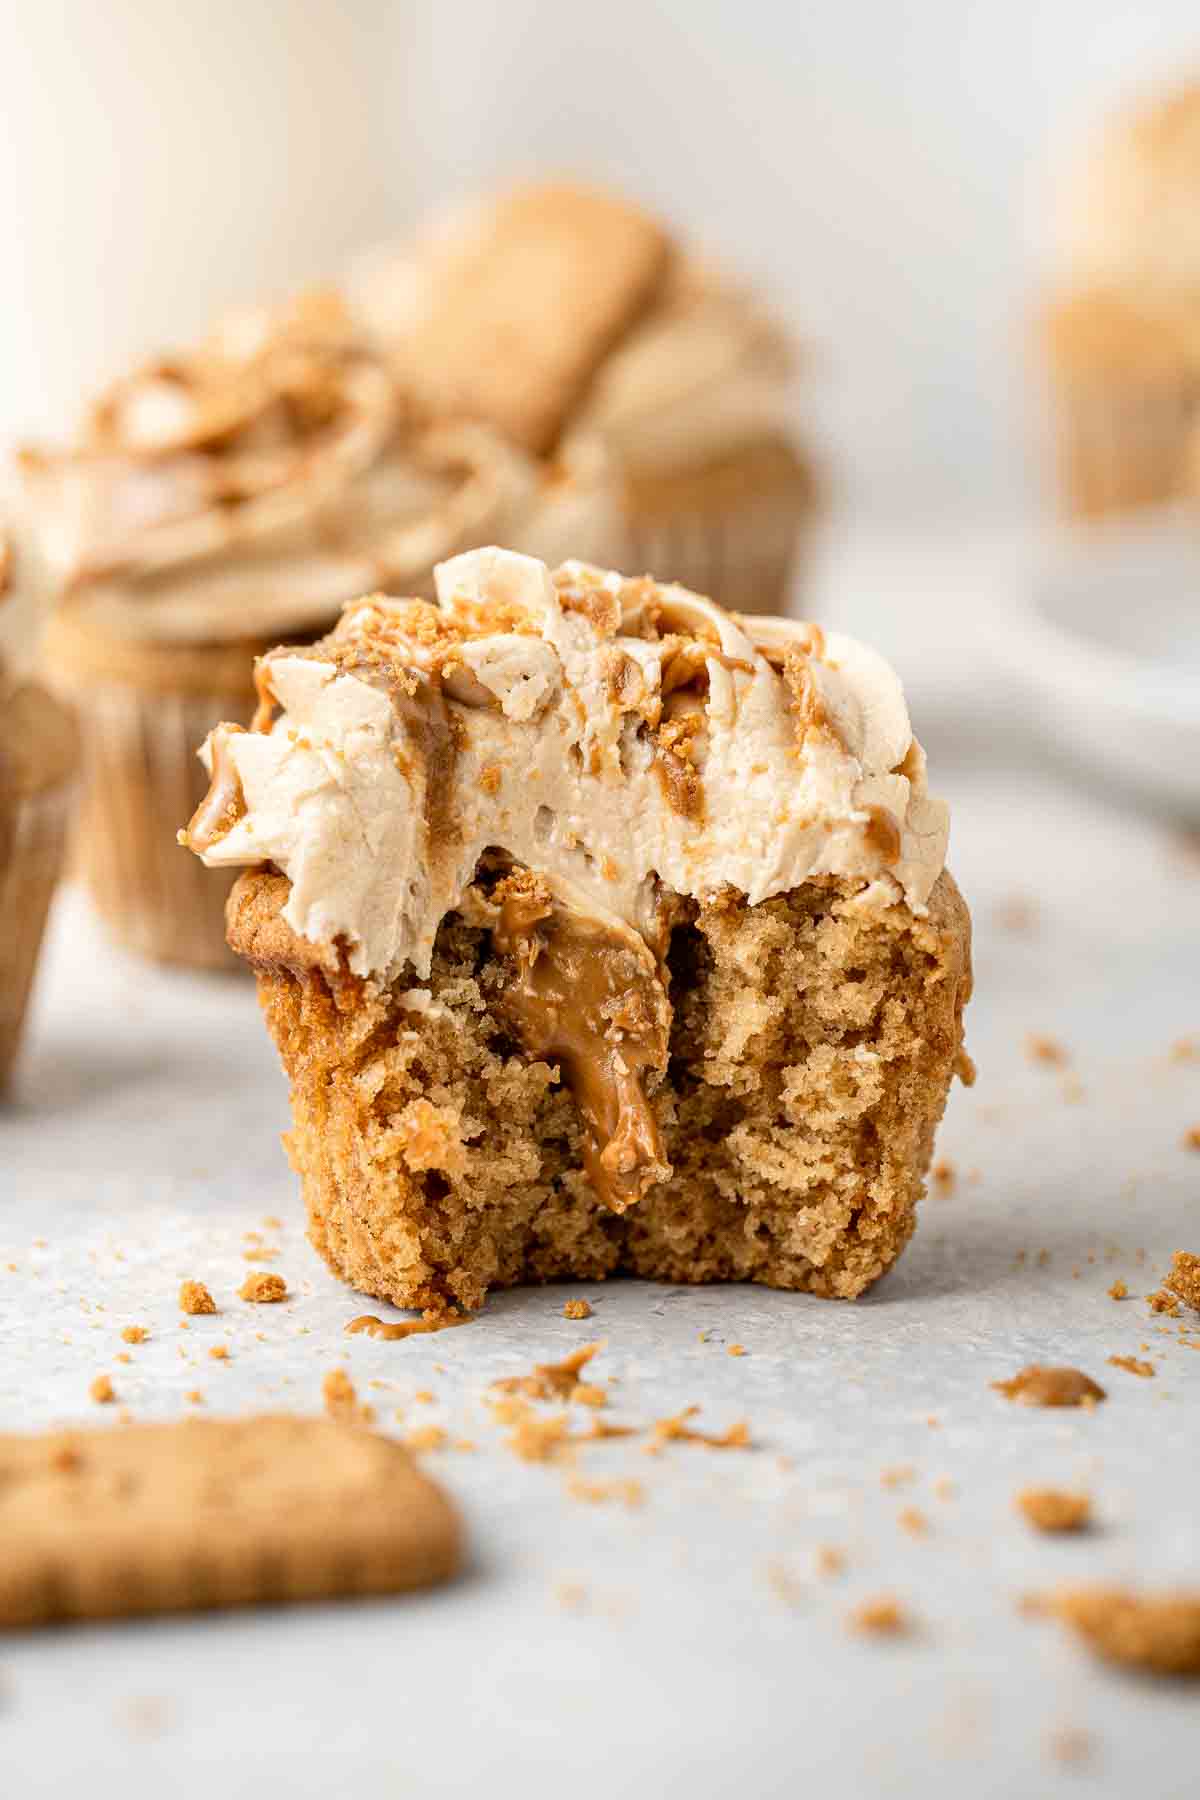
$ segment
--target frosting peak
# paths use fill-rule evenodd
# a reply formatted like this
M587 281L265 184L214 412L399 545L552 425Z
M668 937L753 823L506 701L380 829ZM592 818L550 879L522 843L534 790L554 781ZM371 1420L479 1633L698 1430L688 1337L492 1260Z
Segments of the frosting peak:
M277 649L258 665L265 703L254 731L218 726L201 752L218 782L184 838L210 867L273 862L291 881L284 917L293 930L365 976L428 975L437 928L448 913L463 909L487 854L534 872L555 900L629 938L655 945L672 895L704 897L732 887L754 904L823 874L862 878L865 904L903 899L920 911L944 863L948 809L926 792L924 755L913 737L899 681L883 659L853 640L784 619L741 619L693 593L568 561L553 573L540 561L493 548L460 555L437 568L437 604L372 597L349 606L334 634L309 650Z

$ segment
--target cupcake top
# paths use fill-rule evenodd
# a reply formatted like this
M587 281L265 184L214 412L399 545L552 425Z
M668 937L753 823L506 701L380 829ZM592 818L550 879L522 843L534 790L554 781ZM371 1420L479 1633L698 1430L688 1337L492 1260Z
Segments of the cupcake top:
M745 291L683 252L658 223L631 203L569 183L526 187L471 206L428 231L413 247L364 269L355 287L357 304L397 363L403 384L433 416L480 418L532 452L568 452L582 441L602 446L623 470L652 472L704 463L784 425L792 354L787 338Z
M598 923L644 957L662 951L675 899L735 893L755 904L821 875L861 879L861 905L924 905L945 861L949 813L926 789L925 765L895 673L872 651L852 640L785 619L739 618L691 592L569 561L552 573L538 560L493 548L459 556L437 568L437 604L376 596L349 606L333 635L307 650L277 649L258 663L261 706L252 730L220 725L202 750L213 783L182 839L211 866L274 864L291 882L283 919L333 969L343 954L353 974L393 979L406 967L427 978L437 929L447 914L481 906L477 873L490 862L532 873L546 903Z
M389 365L336 292L321 289L278 309L257 309L229 316L198 348L149 364L113 385L90 409L77 445L65 452L25 451L19 461L26 513L67 603L87 603L119 633L185 643L260 640L326 626L341 604L366 588L419 582L438 558L500 530L518 529L538 542L539 514L554 486L534 459L483 424L420 420Z
M1061 236L1067 276L1076 284L1141 297L1147 304L1200 301L1200 82L1190 82L1128 108L1112 120L1082 168L1064 203Z

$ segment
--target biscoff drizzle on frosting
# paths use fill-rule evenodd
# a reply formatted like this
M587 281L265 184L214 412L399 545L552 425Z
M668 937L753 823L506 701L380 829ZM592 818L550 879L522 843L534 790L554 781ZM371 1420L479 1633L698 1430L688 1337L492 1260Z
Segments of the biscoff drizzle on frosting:
M663 968L674 906L734 892L754 904L823 874L859 879L863 907L904 901L921 911L944 862L948 812L926 792L924 764L895 675L874 653L853 641L787 620L739 619L689 591L568 562L552 574L537 560L490 548L456 558L437 569L438 604L373 597L348 607L333 636L306 650L278 649L260 663L257 730L218 726L203 750L215 787L183 837L210 866L271 863L290 879L284 922L361 978L414 984L428 979L437 929L450 912L487 928L506 975L500 1008L529 1053L559 1063L578 1101L592 1183L620 1211L668 1174L648 1096L665 1069L670 1010Z

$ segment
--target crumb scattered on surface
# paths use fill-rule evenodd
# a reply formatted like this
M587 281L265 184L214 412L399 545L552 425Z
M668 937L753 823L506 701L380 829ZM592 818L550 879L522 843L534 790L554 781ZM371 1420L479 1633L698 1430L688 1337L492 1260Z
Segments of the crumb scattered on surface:
M1125 1300L1129 1295L1128 1285L1121 1279L1116 1279L1107 1291L1109 1297L1115 1301Z
M1187 1150L1200 1151L1200 1125L1193 1125L1184 1132L1183 1145Z
M121 1336L123 1342L130 1344L138 1344L146 1341L149 1335L148 1329L140 1325L128 1325L122 1329Z
M589 1504L602 1504L617 1502L632 1510L644 1505L646 1496L643 1484L633 1479L589 1480L574 1476L567 1484L567 1493L571 1498Z
M991 1386L1011 1401L1023 1405L1045 1407L1093 1407L1107 1397L1104 1389L1079 1369L1033 1365L1028 1365L1009 1380L992 1382Z
M1054 1067L1065 1067L1070 1060L1068 1051L1059 1041L1047 1035L1036 1033L1029 1033L1025 1041L1026 1055L1030 1061Z
M1146 1378L1153 1377L1156 1372L1153 1363L1128 1355L1110 1355L1107 1360L1110 1365L1139 1377Z
M1093 1759L1096 1746L1092 1734L1083 1729L1071 1727L1059 1727L1052 1731L1047 1738L1047 1752L1054 1761L1064 1764L1077 1766Z
M727 1354L735 1358L745 1356L747 1353L745 1346L739 1343L735 1343L727 1346Z
M1200 1061L1200 1039L1185 1037L1177 1040L1172 1044L1169 1053L1171 1060L1177 1062Z
M1200 1311L1200 1256L1184 1251L1176 1251L1173 1255L1171 1267L1164 1281L1164 1286L1195 1310Z
M267 1272L255 1272L248 1275L238 1291L240 1299L255 1303L273 1303L283 1301L287 1296L287 1289L285 1279L277 1273Z
M221 1344L216 1344L209 1347L208 1351L208 1355L211 1359L221 1361L229 1360L229 1351L228 1346Z
M435 1396L433 1391L423 1388L416 1391L414 1395L414 1402L424 1404L433 1404L435 1400Z
M116 1352L114 1358L117 1362L128 1365L132 1363L132 1358L127 1351Z
M358 1418L358 1403L357 1392L353 1382L344 1369L336 1368L325 1373L322 1383L322 1395L325 1411L331 1417L346 1420L352 1420Z
M817 1547L814 1558L815 1569L818 1574L827 1577L839 1576L844 1572L846 1565L846 1557L844 1551L838 1546L826 1544Z
M857 1634L880 1637L894 1637L908 1634L912 1629L911 1618L899 1600L892 1595L880 1595L862 1602L849 1614L849 1625Z
M1053 1598L1052 1609L1058 1618L1077 1633L1097 1657L1120 1666L1159 1675L1200 1677L1200 1589L1145 1595L1132 1590L1095 1585L1065 1589Z
M932 1176L937 1187L945 1194L949 1194L955 1186L957 1181L957 1170L955 1164L948 1159L943 1158L933 1165Z
M494 1391L501 1393L522 1394L537 1400L566 1399L579 1384L579 1376L583 1369L604 1346L602 1341L580 1346L559 1362L536 1365L530 1375L499 1378L491 1384Z
M916 1469L910 1464L892 1466L883 1470L880 1476L880 1485L887 1490L892 1490L909 1484L915 1479Z
M929 1523L925 1514L917 1507L905 1507L897 1516L897 1522L900 1528L913 1537L923 1537L929 1534Z
M575 1320L584 1320L592 1316L593 1310L588 1301L582 1298L568 1299L562 1308L564 1318Z
M608 1404L608 1393L606 1389L596 1384L581 1383L574 1386L568 1396L569 1402L600 1408Z
M933 1485L934 1496L943 1501L947 1501L955 1497L957 1493L957 1486L951 1478L945 1476L937 1478Z
M268 1262L276 1259L280 1253L279 1246L268 1246L264 1245L245 1249L242 1253L244 1259L248 1262Z
M691 1405L678 1414L654 1421L651 1428L651 1440L645 1447L647 1454L657 1454L668 1441L682 1441L699 1443L715 1449L747 1449L752 1446L747 1421L737 1421L720 1434L709 1433L695 1429L687 1422L700 1412L699 1405Z
M1065 1533L1081 1531L1089 1525L1091 1520L1091 1503L1088 1495L1053 1488L1032 1486L1021 1490L1015 1495L1015 1505L1033 1528L1046 1533Z
M106 1373L102 1373L95 1376L89 1386L88 1392L91 1400L98 1404L108 1404L116 1401L116 1394L110 1376Z
M524 1418L519 1421L512 1436L506 1440L507 1445L520 1459L530 1462L552 1462L570 1454L571 1433L567 1414L561 1414L546 1418Z
M1146 1298L1151 1310L1155 1313L1175 1317L1180 1317L1180 1303L1177 1297L1162 1288L1147 1294Z
M215 1314L217 1309L210 1291L204 1283L194 1280L186 1280L180 1285L178 1302L181 1312L191 1316Z
M195 1405L199 1405L204 1404L204 1396L201 1390L197 1389L191 1389L184 1395L188 1403Z
M447 1444L447 1433L441 1426L430 1424L416 1427L409 1431L404 1440L408 1448L416 1452L423 1452L445 1448Z

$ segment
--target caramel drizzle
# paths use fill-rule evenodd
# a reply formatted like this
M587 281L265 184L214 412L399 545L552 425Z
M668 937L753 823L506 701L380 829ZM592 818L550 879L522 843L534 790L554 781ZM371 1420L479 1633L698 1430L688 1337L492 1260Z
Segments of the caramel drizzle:
M210 737L212 772L209 790L192 817L181 839L188 848L202 855L246 815L247 805L241 779L229 749L229 738L245 728L235 725L226 725L217 729Z
M884 862L890 865L899 862L902 848L902 837L899 825L895 817L888 809L876 804L867 806L868 822L864 834L866 842L878 852Z
M507 877L496 890L500 914L493 931L493 945L513 969L500 1000L500 1009L517 1031L527 1056L559 1063L574 1097L584 1129L584 1166L601 1202L620 1214L671 1173L658 1124L643 1087L649 1071L666 1069L670 1012L662 982L644 945L644 961L629 938L603 923L573 915L553 901L544 883L524 872Z
M355 1317L345 1325L346 1335L364 1334L374 1339L393 1341L437 1332L470 1323L472 1315L458 1315L448 1314L437 1318L387 1323L375 1315L366 1314Z

